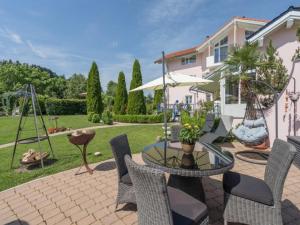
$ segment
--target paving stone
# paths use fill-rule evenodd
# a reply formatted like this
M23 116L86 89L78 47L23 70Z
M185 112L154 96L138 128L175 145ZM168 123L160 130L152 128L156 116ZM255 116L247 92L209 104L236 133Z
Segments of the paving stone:
M88 213L85 211L82 210L78 212L74 214L73 214L70 216L72 221L73 222L77 222L84 218L88 216Z
M74 175L76 169L49 176L11 189L6 191L0 192L0 225L11 222L15 224L20 224L19 220L23 220L31 225L40 224L51 225L49 224L69 225L74 224L78 225L82 224L101 225L132 225L137 224L137 219L136 206L132 205L120 205L115 212L115 202L117 191L117 173L115 167L107 166L107 162L101 162L103 170L95 170L94 175L84 174L77 176ZM282 210L284 225L300 225L300 170L292 166L288 175L284 188ZM203 184L206 195L206 201L209 209L210 221L210 225L219 225L223 224L222 214L223 204L222 175L217 175L203 178ZM251 175L263 179L265 166L258 165L247 163L237 159L233 170L245 174ZM140 155L133 155L134 160L140 163L142 162ZM241 149L242 145L234 143L236 149ZM234 147L229 150L235 151Z
M102 218L101 217L101 221L105 224L110 225L117 221L118 221L118 217L114 214L110 214L106 216Z
M96 221L96 219L91 215L88 216L82 219L77 222L77 225L89 225Z

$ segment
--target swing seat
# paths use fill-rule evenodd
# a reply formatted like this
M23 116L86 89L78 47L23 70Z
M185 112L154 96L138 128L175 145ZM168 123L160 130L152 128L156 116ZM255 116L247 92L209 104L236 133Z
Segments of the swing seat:
M244 125L240 125L240 126L232 131L233 134L241 141L248 144L254 144L261 143L268 137L268 133L265 127L263 126L254 127L250 128L250 127Z

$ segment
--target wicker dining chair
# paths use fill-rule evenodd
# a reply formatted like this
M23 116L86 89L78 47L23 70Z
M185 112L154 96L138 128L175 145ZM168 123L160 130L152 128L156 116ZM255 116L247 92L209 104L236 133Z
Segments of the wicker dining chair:
M215 114L212 113L208 113L206 116L205 123L201 131L201 133L206 133L211 132L214 126L215 120Z
M138 165L128 155L124 158L135 189L137 203L138 217L138 224L141 225L208 225L208 211L206 205L193 197L177 189L171 187L167 187L165 176L162 171L149 167Z
M114 138L110 140L110 143L115 160L118 174L118 191L116 201L116 209L118 206L118 204L129 203L136 203L134 190L132 182L128 172L124 158L125 155L129 155L131 158L131 150L129 145L127 136L126 134L122 134L122 135L115 137Z
M221 138L222 138L224 142L225 140L230 134L232 128L233 120L233 116L222 115L220 118L220 122L219 122L218 126L214 132L210 132L206 133L200 137L198 141L211 144L218 139Z
M283 224L281 212L281 201L284 184L287 175L292 162L295 156L296 151L294 146L282 140L276 139L274 142L265 171L264 180L241 174L230 172L225 173L223 178L224 198L224 225L228 222L235 222L256 225L281 225Z

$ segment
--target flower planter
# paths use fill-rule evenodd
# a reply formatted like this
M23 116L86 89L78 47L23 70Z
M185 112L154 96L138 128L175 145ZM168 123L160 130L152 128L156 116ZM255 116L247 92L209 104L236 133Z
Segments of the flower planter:
M182 151L183 150L185 154L192 154L194 150L195 144L189 144L181 143L182 147Z

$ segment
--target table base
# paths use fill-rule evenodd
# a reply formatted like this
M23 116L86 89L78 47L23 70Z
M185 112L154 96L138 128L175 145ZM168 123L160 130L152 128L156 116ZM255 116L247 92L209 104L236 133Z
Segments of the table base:
M168 182L168 186L170 186L178 189L188 194L201 201L201 202L205 202L205 195L202 183L202 178L200 177L187 177L176 175L170 175Z
M84 173L94 174L93 173L94 170L89 167L87 163L86 165L85 163L81 165L79 169L75 172L75 175L80 175ZM86 169L85 171L81 171L81 170L84 166Z

